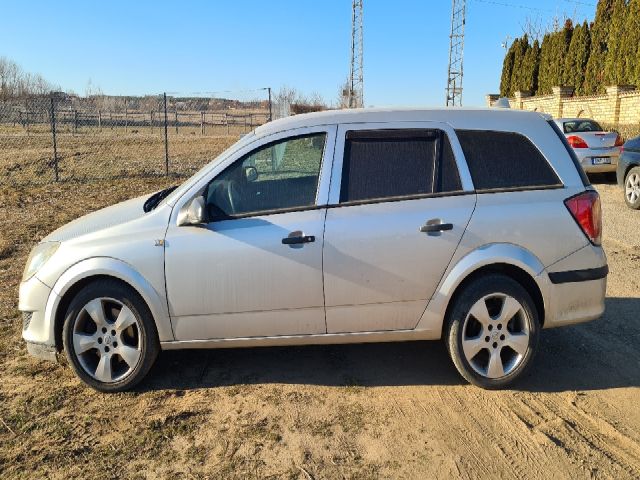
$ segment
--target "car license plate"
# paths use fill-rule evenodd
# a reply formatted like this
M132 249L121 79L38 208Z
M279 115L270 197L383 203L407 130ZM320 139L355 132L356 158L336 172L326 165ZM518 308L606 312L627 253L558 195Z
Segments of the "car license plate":
M592 160L592 164L595 165L610 164L611 162L611 158L609 157L593 157Z

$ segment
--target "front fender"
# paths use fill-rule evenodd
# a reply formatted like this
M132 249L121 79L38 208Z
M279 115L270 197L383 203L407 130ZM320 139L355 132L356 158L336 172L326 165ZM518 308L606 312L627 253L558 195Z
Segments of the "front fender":
M50 342L42 342L52 344L55 337L55 318L62 299L72 286L85 279L96 276L109 276L124 281L140 294L148 306L154 319L160 341L173 341L174 337L169 316L166 297L164 292L159 292L137 271L129 264L121 260L110 257L93 257L78 262L65 271L54 284L45 308L45 325L48 325Z
M547 286L543 275L544 265L532 252L518 245L507 243L494 243L481 246L468 253L449 266L417 325L415 329L433 332L432 338L440 338L445 314L450 301L454 293L463 280L475 271L483 267L494 264L507 264L520 268L531 276L537 284L543 294L543 299L547 298L545 294Z

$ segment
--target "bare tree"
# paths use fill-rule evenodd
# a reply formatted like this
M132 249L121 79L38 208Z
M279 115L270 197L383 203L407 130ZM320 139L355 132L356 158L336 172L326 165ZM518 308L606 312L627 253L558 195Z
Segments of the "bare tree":
M45 94L55 89L54 85L47 81L40 74L33 74L26 72L16 63L5 57L0 57L0 99L7 99L23 97L27 95L40 95Z
M351 87L348 76L339 86L338 91L337 108L342 109L349 107L349 92Z
M531 42L538 40L540 43L545 34L549 31L548 27L545 27L542 20L540 16L533 17L527 16L520 24L522 32L527 35Z

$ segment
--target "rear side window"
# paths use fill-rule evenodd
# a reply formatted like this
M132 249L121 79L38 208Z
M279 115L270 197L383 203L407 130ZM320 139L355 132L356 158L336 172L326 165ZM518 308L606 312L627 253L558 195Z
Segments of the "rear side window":
M426 195L436 192L461 190L461 186L454 157L446 134L437 130L401 129L395 130L384 130L350 131L346 133L340 199L340 203Z
M512 189L560 186L561 182L547 161L529 139L517 133L479 130L455 130L464 153L476 190Z

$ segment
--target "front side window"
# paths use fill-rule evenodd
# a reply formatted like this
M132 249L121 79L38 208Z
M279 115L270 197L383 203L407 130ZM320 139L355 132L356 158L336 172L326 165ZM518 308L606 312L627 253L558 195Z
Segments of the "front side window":
M438 130L408 129L363 130L351 131L346 133L340 199L340 203L388 199L396 197L419 196L438 192L460 190L460 181L452 150L446 134Z
M326 132L289 138L265 145L238 160L228 167L207 186L205 196L209 217L213 219L229 218L272 211L313 206L315 202L320 170L326 139Z

